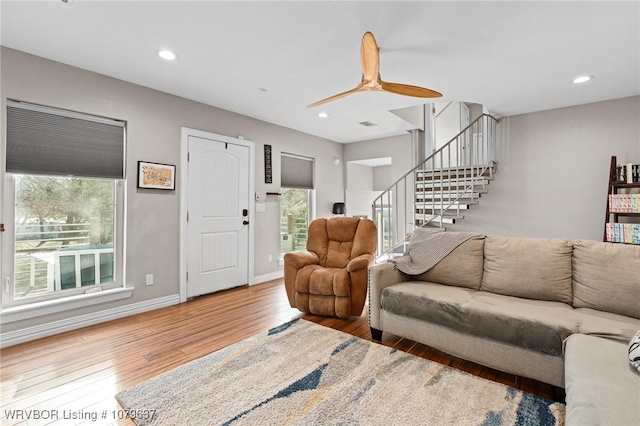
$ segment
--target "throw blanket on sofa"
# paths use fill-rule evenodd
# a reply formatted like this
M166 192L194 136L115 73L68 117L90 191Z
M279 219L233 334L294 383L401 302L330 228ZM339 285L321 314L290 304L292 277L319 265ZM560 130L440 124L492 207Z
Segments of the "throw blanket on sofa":
M477 236L482 236L481 234L468 232L445 232L441 229L436 230L420 228L414 231L414 232L405 255L396 259L389 260L399 270L404 273L411 275L419 275L429 270L461 244L470 239Z

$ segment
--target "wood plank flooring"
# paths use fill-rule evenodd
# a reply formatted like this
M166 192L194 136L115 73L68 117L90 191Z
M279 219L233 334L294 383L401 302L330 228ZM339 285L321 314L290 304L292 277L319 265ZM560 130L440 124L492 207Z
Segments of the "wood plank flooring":
M370 340L366 309L361 317L344 320L305 314L289 307L282 279L266 283L234 289L196 298L186 303L128 317L2 349L0 353L0 424L22 426L55 424L60 425L134 425L130 419L121 419L120 407L114 398L115 394L136 384L195 359L295 318L301 318ZM459 359L410 340L384 333L382 344L553 400L553 390L550 385L500 372ZM40 419L15 418L15 414L40 415ZM14 410L11 420L8 410Z

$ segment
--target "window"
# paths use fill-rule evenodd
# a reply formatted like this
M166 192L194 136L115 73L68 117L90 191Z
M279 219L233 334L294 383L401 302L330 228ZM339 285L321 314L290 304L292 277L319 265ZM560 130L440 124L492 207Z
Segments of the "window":
M280 207L281 215L280 219L281 237L281 254L306 248L307 235L307 231L309 220L309 202L311 191L306 189L281 188L281 193Z
M7 100L6 174L5 179L5 216L8 222L4 247L3 278L7 280L2 289L2 306L8 307L123 286L122 244L124 231L123 223L124 131L124 122Z
M280 209L281 247L281 254L293 251L305 249L307 238L307 231L312 209L313 171L314 159L283 153L281 157L281 186Z

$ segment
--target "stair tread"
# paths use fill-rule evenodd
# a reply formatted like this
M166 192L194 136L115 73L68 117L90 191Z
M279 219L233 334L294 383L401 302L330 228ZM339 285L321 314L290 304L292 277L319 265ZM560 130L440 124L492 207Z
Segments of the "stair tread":
M479 169L476 168L472 169L467 169L439 170L434 171L430 170L416 170L415 174L419 177L424 177L428 178L434 176L462 176L460 177L469 176L484 176L489 177L494 174L495 170L489 169Z
M459 206L464 209L468 209L472 205L478 205L479 201L475 199L474 200L460 201L456 201L451 204L450 208L455 208ZM430 202L414 201L413 204L415 208L430 208L434 207L439 208L441 207L441 202ZM447 204L446 202L442 204Z
M471 195L467 193L463 195L455 193L448 194L448 192L442 193L430 191L421 191L416 193L416 201L419 199L426 199L430 200L435 199L453 199L464 200L471 199ZM483 194L485 194L489 191L484 190L480 191L474 191L474 198L479 197ZM463 203L466 201L462 201Z
M468 206L472 206L476 205L481 202L474 198L473 200L466 198L468 199L461 198L460 200L451 202L451 206L463 205ZM434 205L440 208L440 202L438 201L435 202L431 201L414 201L413 203L415 207L430 206Z
M439 218L440 216L439 214L435 215L429 214L415 213L417 214L413 217L416 219L421 220L425 218L425 216L430 217L428 218L437 217ZM464 215L449 215L445 213L443 217L443 218L452 219L464 219Z
M479 164L481 165L476 165L472 166L466 165L458 166L454 167L440 168L425 170L419 170L419 172L428 172L444 170L448 171L451 170L470 170L475 169L475 170L487 168L488 170L489 168L496 169L498 165L484 164Z
M448 179L420 180L415 183L416 187L429 186L437 186L435 187L446 185L467 185L473 183L476 185L480 185L484 184L489 185L492 179L483 178L475 180L471 178L466 179Z
M414 213L414 218L416 218L420 217L424 215L430 216L435 215L439 215L442 213L438 210L431 211L427 210L426 212L422 212L422 211ZM458 212L454 210L444 211L444 215L453 217L454 216L461 216L467 213L463 211Z
M437 190L432 192L431 188L425 188L424 190L416 191L416 195L422 194L437 195L442 194L456 198L461 195L465 195L469 194L470 195L466 198L470 198L472 191L457 191L451 190L439 191ZM487 189L475 189L473 192L475 198L475 194L485 194L490 191Z

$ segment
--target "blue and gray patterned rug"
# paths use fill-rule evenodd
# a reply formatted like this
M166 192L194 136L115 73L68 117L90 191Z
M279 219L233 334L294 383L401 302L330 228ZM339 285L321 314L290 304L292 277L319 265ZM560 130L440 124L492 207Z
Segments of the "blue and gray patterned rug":
M136 419L138 425L449 425L564 425L565 406L458 370L303 320L296 320L218 351L139 384L115 396L123 408L130 410L155 410L153 419Z

